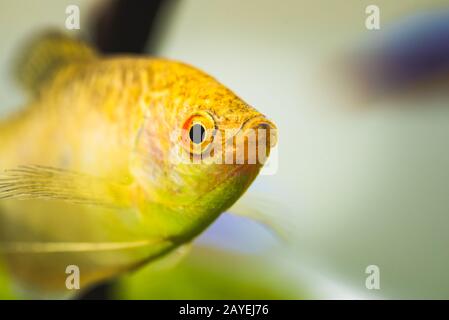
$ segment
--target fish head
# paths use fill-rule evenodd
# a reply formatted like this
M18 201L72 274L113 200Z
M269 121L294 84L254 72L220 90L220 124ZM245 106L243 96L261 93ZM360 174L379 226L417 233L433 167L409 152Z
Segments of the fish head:
M274 123L213 78L193 68L192 72L177 77L171 86L165 87L157 97L159 102L152 101L153 107L148 110L147 123L143 125L144 134L140 133L138 153L141 160L137 164L136 174L149 199L168 207L175 208L180 215L198 218L197 221L209 221L232 205L246 190L256 177L266 161L271 149L277 142L277 129Z

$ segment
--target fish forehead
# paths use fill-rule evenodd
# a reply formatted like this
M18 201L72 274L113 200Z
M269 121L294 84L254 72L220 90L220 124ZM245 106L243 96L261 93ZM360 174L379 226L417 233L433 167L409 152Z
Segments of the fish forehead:
M105 58L77 70L64 70L56 80L50 94L61 93L61 87L71 86L80 86L89 91L93 91L94 98L104 95L106 100L117 100L121 96L134 103L140 99L143 115L151 113L153 118L166 118L173 126L173 119L176 125L195 111L202 111L207 112L213 116L218 126L235 128L240 126L246 119L260 115L258 111L250 106L229 89L214 78L197 68L180 62L163 59L128 57L115 57L113 58ZM122 107L109 103L110 109ZM136 109L129 105L127 109L131 111ZM130 113L125 111L121 115ZM77 75L74 80L73 75Z
M260 113L245 102L229 89L214 78L200 70L196 68L182 63L165 60L153 60L154 77L150 89L156 95L160 92L168 92L168 99L172 102L167 104L169 111L175 112L183 120L191 113L196 111L201 112L207 112L213 116L218 125L225 127L233 127L240 126L247 119L254 116L260 115ZM170 105L174 110L170 111Z

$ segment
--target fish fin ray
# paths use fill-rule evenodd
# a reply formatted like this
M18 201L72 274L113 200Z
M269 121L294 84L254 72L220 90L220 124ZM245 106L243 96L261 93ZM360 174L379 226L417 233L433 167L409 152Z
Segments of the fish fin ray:
M156 271L157 270L164 270L169 269L174 267L178 264L191 252L193 244L191 242L180 245L175 249L169 252L161 257L157 259L151 264L151 268Z
M287 217L288 210L286 208L275 201L271 201L265 196L247 193L234 204L227 212L234 215L243 217L257 222L267 227L283 240L287 240L292 233L291 226L287 221L283 221L281 217Z
M156 239L154 240L141 240L121 242L45 242L0 242L0 253L5 254L28 254L32 253L36 254L51 253L64 253L87 252L112 251L117 250L122 250L142 247L159 244L164 240Z
M78 204L93 205L107 207L130 207L129 186L119 183L110 182L105 179L82 173L75 172L62 169L37 165L26 165L4 171L0 176L0 200L12 199L21 200L30 200L34 199L51 200L58 200Z

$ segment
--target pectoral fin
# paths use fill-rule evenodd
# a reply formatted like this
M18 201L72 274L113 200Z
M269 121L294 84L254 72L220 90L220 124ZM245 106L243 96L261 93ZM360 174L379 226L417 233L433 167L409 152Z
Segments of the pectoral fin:
M163 256L156 260L151 264L151 268L153 268L153 270L162 270L171 268L177 265L183 259L189 254L192 249L192 243L188 243L179 246L175 249Z
M274 201L270 201L265 197L252 194L247 194L237 201L228 211L229 213L247 218L253 220L266 226L277 234L277 235L286 240L291 232L289 223L284 218L288 217L287 209Z
M125 207L130 206L129 187L123 184L110 182L105 179L89 175L56 168L33 165L28 166L20 166L14 169L6 170L0 177L0 200L5 199L30 200L32 199L55 200L60 200L78 204L95 205L109 207Z

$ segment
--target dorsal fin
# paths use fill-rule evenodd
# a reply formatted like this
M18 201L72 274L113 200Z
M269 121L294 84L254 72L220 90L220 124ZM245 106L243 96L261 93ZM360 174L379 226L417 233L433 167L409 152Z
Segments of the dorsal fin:
M43 85L53 78L57 71L69 64L86 62L95 59L97 55L96 51L83 42L79 40L70 37L60 32L47 32L35 38L24 48L22 56L19 57L16 68L16 75L19 82L25 89L35 95Z

